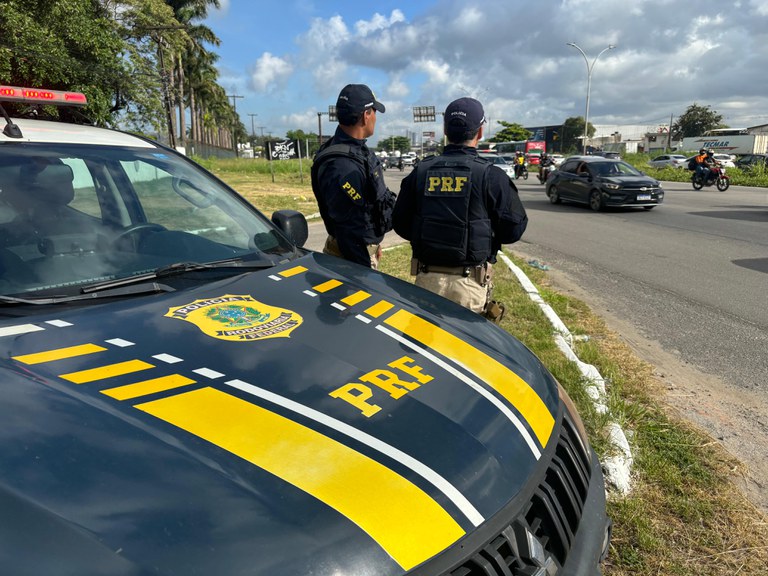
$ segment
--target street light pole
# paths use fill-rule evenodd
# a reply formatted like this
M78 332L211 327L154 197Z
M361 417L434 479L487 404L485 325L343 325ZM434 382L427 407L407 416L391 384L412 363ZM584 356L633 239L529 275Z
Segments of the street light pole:
M584 58L587 68L587 93L586 100L585 121L583 147L583 154L586 154L588 131L589 108L590 102L591 80L593 69L598 59L603 53L616 47L615 45L610 44L599 53L593 60L591 66L585 52L576 44L571 42L566 45L576 48L581 53Z

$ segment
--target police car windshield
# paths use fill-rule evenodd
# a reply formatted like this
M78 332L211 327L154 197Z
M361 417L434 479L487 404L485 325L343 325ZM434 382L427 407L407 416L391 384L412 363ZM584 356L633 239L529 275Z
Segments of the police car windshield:
M249 204L192 162L160 148L18 142L0 146L0 294L33 296L37 293L76 294L85 285L133 276L180 262L204 263L263 255L273 257L291 257L295 249L264 216L255 211Z

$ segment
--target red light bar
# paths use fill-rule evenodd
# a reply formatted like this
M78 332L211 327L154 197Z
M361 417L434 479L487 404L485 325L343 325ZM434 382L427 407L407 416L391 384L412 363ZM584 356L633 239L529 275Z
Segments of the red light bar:
M76 92L61 91L0 85L0 100L5 101L9 101L33 103L43 103L57 105L84 106L87 105L87 100L84 94Z

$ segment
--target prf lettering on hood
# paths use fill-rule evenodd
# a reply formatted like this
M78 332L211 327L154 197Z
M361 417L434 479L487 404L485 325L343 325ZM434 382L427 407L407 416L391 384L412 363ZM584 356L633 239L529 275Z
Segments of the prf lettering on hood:
M397 400L416 389L422 385L431 381L433 377L424 373L422 367L415 364L413 359L408 356L404 356L387 364L388 369L375 369L359 377L360 382L348 383L333 391L329 395L344 401L359 409L364 416L370 417L381 410L380 406L371 402L374 396L383 396L385 392L393 399Z

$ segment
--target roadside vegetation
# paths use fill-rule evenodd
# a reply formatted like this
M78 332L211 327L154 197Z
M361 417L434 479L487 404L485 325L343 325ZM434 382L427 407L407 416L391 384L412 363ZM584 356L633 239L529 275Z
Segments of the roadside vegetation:
M689 182L691 177L691 172L685 169L668 167L662 168L654 168L648 165L648 161L662 153L650 155L643 153L621 155L622 159L657 180L679 182ZM768 187L768 170L763 166L756 166L749 170L744 170L737 168L726 168L726 172L730 179L732 185L760 187Z
M614 524L611 548L604 569L606 576L677 575L726 576L763 576L768 573L768 518L749 501L737 485L743 466L703 431L686 422L664 403L665 388L655 379L653 367L645 363L582 302L558 293L551 286L546 272L529 266L509 252L513 261L521 267L574 335L589 336L575 344L575 351L581 360L594 365L607 382L609 416L596 412L586 390L584 376L555 346L551 325L537 305L530 300L510 271L503 266L497 266L495 297L505 303L508 311L500 326L528 345L565 387L578 406L596 451L602 459L612 453L613 447L604 430L609 418L622 426L631 443L633 455L633 489L624 497L610 490L608 510ZM201 163L268 215L280 208L294 208L308 215L317 212L305 163L300 170L298 160L275 163L274 183L269 164L263 160L209 160ZM382 271L410 282L410 249L404 245L387 251L382 261ZM636 166L649 159L630 156L628 161Z

